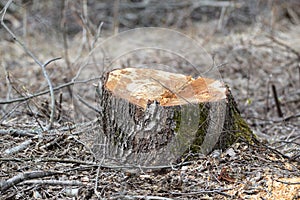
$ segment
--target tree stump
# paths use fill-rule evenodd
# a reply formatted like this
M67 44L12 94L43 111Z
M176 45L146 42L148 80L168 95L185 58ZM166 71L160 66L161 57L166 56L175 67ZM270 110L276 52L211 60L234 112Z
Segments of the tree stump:
M97 155L101 156L105 159L110 159L115 161L119 164L156 165L160 165L174 162L187 152L198 152L207 154L216 149L224 149L234 143L237 139L241 138L251 143L255 141L255 136L240 115L233 97L229 89L221 81L200 77L195 79L190 76L152 69L140 68L127 68L114 70L106 74L100 82L97 88L97 100L101 111L99 117L100 129L95 142L98 146L95 151Z

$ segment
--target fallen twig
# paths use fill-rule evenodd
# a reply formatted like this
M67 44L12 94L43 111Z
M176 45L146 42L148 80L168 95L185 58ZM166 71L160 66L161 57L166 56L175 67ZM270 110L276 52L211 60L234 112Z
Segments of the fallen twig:
M26 180L32 179L45 177L60 174L62 174L62 172L54 171L34 171L30 172L27 172L21 173L5 181L1 181L0 184L0 191L3 192L7 190L15 185L16 185Z
M296 113L298 114L291 115L286 117L281 120L282 121L288 121L294 118L299 118L300 117L300 113ZM277 122L277 121L276 120L276 122Z
M25 185L26 184L30 184L47 185L56 185L73 186L84 186L85 184L79 181L74 180L70 181L53 180L27 180L29 181L25 181L19 184Z
M276 179L274 180L276 181L284 184L293 185L300 185L300 182L289 182L283 181Z
M288 160L292 161L296 161L298 162L300 161L296 159L300 157L300 154L298 154L293 156Z
M6 154L7 154L7 155L16 153L25 149L33 142L30 138L29 140L27 140L16 146L9 149L7 149L3 152Z
M100 193L97 191L98 185L99 176L101 167L101 163L103 162L100 162L99 167L97 169L96 178L94 188L94 192L99 199L101 199L101 195L102 191Z
M52 162L67 163L80 164L89 166L93 167L97 167L111 169L143 169L147 170L147 169L151 170L168 169L174 169L174 167L180 167L191 164L192 162L193 161L189 161L177 164L172 165L152 166L148 166L128 165L122 165L124 166L112 165L102 164L102 162L100 162L100 164L96 162L88 162L79 160L71 159L48 158L47 158L43 158L36 161L41 162ZM25 161L29 161L33 159L29 158L24 158L15 160L10 158L0 158L0 161L16 161L20 162Z
M11 128L10 128L6 130L0 129L0 135L4 135L9 134L15 136L28 136L32 137L36 136L36 135L41 133L41 131L39 130L22 130Z

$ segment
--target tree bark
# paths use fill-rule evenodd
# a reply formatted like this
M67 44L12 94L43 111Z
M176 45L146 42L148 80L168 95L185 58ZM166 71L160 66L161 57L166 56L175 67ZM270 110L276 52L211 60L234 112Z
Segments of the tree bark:
M97 100L101 110L99 118L100 125L100 129L95 142L95 154L105 159L115 160L118 164L159 165L174 162L186 153L190 152L207 154L216 149L225 149L239 139L245 140L251 143L255 142L256 138L246 123L241 117L229 88L219 81L207 78L193 78L189 76L151 69L130 68L114 70L107 74L99 84L97 91Z

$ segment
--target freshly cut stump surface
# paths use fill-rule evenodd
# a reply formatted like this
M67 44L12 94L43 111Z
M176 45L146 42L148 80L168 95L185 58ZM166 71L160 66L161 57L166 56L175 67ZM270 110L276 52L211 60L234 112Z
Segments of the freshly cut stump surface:
M199 78L195 79L190 76L186 76L181 74L176 74L159 70L147 69L127 68L125 69L117 70L110 72L106 84L107 89L113 92L114 95L127 100L136 105L146 109L149 102L157 102L162 106L175 106L193 103L197 104L201 102L205 102L218 101L226 98L226 89L220 81L204 78Z
M169 164L177 161L180 157L189 152L209 154L213 149L224 149L234 143L239 137L251 142L255 141L255 137L245 122L240 115L230 91L221 81L202 77L194 78L181 74L172 73L164 71L142 68L126 68L114 70L106 74L100 82L97 91L97 100L101 110L99 118L100 125L100 129L94 144L94 150L99 159L103 159L107 162L111 162L122 165L127 164L132 164L145 166L154 165L162 165Z

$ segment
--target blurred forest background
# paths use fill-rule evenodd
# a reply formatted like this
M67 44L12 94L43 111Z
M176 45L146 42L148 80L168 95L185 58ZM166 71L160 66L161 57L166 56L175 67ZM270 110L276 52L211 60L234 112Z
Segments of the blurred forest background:
M16 36L41 62L60 57L62 58L50 63L46 68L54 87L57 107L55 114L54 132L49 133L48 137L37 144L30 143L23 150L12 155L21 159L28 156L46 157L50 154L33 149L39 145L43 147L52 140L51 135L60 134L65 127L75 126L80 122L92 121L97 114L89 107L96 107L94 86L101 75L97 69L82 68L82 61L89 57L91 51L96 44L120 32L139 27L163 27L178 30L198 41L213 57L216 65L224 64L219 69L224 81L231 87L242 115L262 141L266 142L284 158L295 163L289 173L279 172L294 177L299 176L300 142L300 129L299 125L300 105L300 0L188 0L184 1L176 0L169 1L149 0L117 0L113 1L81 0L42 1L34 0L15 0L8 8L2 22L6 24ZM48 86L41 69L5 29L1 25L0 32L0 148L3 150L11 148L38 133L48 123L51 110L49 106L49 93L33 96L47 90ZM1 179L11 177L19 172L21 167L14 161L3 161L13 156L9 154L1 157L2 161L0 173ZM88 195L105 196L118 193L118 188L113 182L111 188L102 187L100 182L97 186L85 186L87 192L98 186L98 192ZM35 188L37 193L29 193L23 184L19 192L25 197L37 196L54 198L55 194L48 191L48 195L39 189L43 186ZM58 153L65 148L55 144L51 149L63 156L90 161L88 153L80 159L70 152ZM78 141L63 137L57 144L69 142L74 149L78 149ZM171 183L169 188L163 191L157 190L153 194L175 197L165 191L174 189ZM124 174L117 172L115 177L108 172L105 176L111 180L120 180ZM81 176L94 180L97 172L97 168ZM149 185L141 187L139 192L133 194L149 194ZM35 164L26 161L27 169L36 169ZM82 78L77 76L79 70L86 70ZM0 9L3 9L7 1L0 0ZM129 191L134 190L125 184L122 188ZM225 195L213 192L209 195L219 195L220 199ZM237 192L230 197L236 197L243 194ZM164 185L159 178L155 184ZM42 165L41 169L48 169L50 166ZM268 195L259 191L256 195ZM65 166L58 163L57 169ZM55 186L52 192L58 190ZM23 130L28 134L21 134ZM17 194L14 192L6 196ZM201 188L202 183L196 187Z

